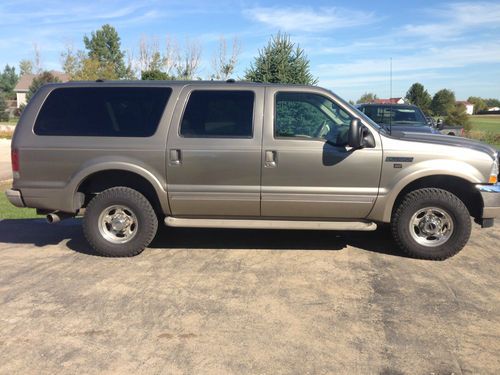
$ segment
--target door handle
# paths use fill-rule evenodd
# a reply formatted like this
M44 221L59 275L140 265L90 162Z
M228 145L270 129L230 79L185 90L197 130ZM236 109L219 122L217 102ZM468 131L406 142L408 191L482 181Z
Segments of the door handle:
M265 153L265 167L272 168L273 168L277 166L277 151L270 150L266 150Z
M169 153L169 160L171 165L180 165L181 163L181 150L179 149L171 149Z

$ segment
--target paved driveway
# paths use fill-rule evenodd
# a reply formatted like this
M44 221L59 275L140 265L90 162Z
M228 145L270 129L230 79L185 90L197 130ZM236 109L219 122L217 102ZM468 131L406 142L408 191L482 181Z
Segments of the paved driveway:
M406 259L396 251L387 232L361 233L164 229L153 245L138 257L127 259L109 259L92 255L82 236L78 219L50 226L41 220L5 220L0 222L0 374L96 373L101 374L277 374L281 373L304 374L495 374L500 370L500 252L500 227L474 231L472 241L462 253L444 263Z

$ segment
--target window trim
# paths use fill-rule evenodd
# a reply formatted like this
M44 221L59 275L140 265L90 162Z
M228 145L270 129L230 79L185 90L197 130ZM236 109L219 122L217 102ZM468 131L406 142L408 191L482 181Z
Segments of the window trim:
M310 94L319 96L324 98L332 102L352 118L356 118L353 116L341 106L337 102L331 98L321 93L316 92L312 91L289 91L283 90L281 91L275 91L273 99L273 130L272 132L274 140L291 140L320 141L320 142L332 144L327 140L323 138L296 137L288 137L280 136L282 137L276 135L276 125L277 117L276 113L277 105L277 95L281 93L296 94ZM325 112L318 108L319 111L326 115L328 115ZM341 147L341 145L335 145L335 147Z
M177 135L179 138L190 139L249 139L254 139L255 133L255 120L256 100L257 96L255 90L245 89L236 89L232 88L228 90L216 88L217 89L196 89L190 90L186 98L182 113L180 118L177 130ZM247 92L252 94L252 99L253 103L252 108L252 115L251 134L248 136L224 136L220 135L192 136L186 136L181 133L182 124L191 95L195 92Z
M36 115L33 122L31 129L32 134L38 137L68 137L91 138L101 138L124 139L128 138L135 139L148 139L154 137L158 132L168 106L172 97L174 91L172 87L168 86L133 86L80 86L56 87L48 92L43 99L42 103L38 106ZM154 132L149 135L140 136L122 135L124 136L114 135L84 135L74 134L70 135L66 134L40 134L36 132L36 128L37 122L42 111L48 100L53 93L57 91L84 89L95 89L99 90L104 88L121 89L119 90L128 89L159 89L166 90L168 93L167 97L158 120L155 126Z

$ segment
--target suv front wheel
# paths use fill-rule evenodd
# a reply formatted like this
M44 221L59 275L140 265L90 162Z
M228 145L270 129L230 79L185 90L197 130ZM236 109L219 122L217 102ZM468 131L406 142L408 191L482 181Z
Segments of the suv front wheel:
M468 210L462 201L455 195L445 190L434 188L424 188L408 193L397 208L391 222L393 237L402 250L412 257L424 259L441 260L451 257L460 251L468 241L471 231L471 222Z
M128 257L138 255L151 243L157 231L158 223L156 214L149 201L139 192L127 187L115 187L106 190L95 196L89 203L86 209L83 221L83 231L87 240L97 253L104 256L119 257Z

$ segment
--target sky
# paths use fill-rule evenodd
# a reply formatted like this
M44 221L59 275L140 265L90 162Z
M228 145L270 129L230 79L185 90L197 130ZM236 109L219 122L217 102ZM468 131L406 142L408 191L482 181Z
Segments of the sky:
M61 70L61 53L69 44L75 49L83 49L83 37L107 22L119 31L124 51L134 58L138 55L139 41L144 37L158 40L162 46L168 37L182 45L187 40L199 42L202 48L202 59L199 77L208 78L212 71L211 61L222 35L229 41L236 37L242 47L234 79L242 78L260 49L266 45L270 37L280 31L288 33L305 51L310 60L312 73L319 79L319 85L332 90L346 99L357 100L364 92L373 92L383 98L390 97L390 62L392 58L392 97L404 96L410 85L415 82L421 82L431 94L442 88L454 90L457 98L462 100L472 96L500 98L500 1L471 1L465 2L431 1L396 2L392 1L293 1L164 0L57 1L53 0L0 0L0 69L6 64L18 66L20 59L33 59L35 43L39 47L43 69Z

